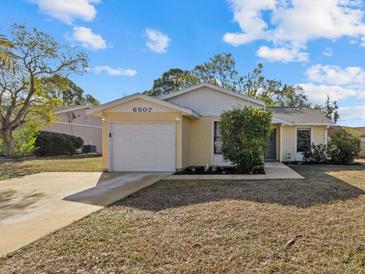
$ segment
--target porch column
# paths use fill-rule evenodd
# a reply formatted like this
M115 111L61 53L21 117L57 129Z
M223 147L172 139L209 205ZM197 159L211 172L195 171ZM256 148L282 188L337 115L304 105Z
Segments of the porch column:
M280 133L279 136L279 161L282 162L282 125L280 125L279 132Z

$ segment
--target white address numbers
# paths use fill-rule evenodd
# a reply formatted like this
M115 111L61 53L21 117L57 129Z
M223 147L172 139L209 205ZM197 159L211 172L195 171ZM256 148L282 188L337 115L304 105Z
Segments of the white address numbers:
M133 107L132 110L134 112L150 112L152 111L152 107L142 106L140 107Z

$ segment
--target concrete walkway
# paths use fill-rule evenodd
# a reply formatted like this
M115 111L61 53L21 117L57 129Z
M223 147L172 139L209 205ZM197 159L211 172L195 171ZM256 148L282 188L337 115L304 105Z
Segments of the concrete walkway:
M154 183L167 176L169 174L145 173L107 173L103 174L98 172L64 172L60 173L41 173L18 178L0 181L0 256L4 255L36 240L43 236L61 228L94 212L141 189Z
M305 179L302 176L289 167L279 162L265 162L264 167L266 174L248 175L237 175L233 174L219 175L171 175L165 178L167 180L210 180L208 179L215 180L259 180L282 179Z

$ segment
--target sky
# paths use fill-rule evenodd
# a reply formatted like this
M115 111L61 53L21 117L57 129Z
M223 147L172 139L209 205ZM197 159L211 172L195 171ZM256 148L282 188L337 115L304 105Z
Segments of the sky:
M51 34L59 43L77 46L89 55L89 70L87 74L71 77L78 85L104 103L137 92L142 92L152 87L153 81L170 68L177 67L189 70L218 53L233 53L238 70L243 74L249 73L259 62L264 63L264 73L267 78L280 80L289 84L302 86L306 94L313 104L323 104L327 95L338 102L340 117L339 124L350 126L365 126L365 1L356 0L199 0L19 0L2 0L0 12L0 33L9 34L10 26L15 23L25 24Z

